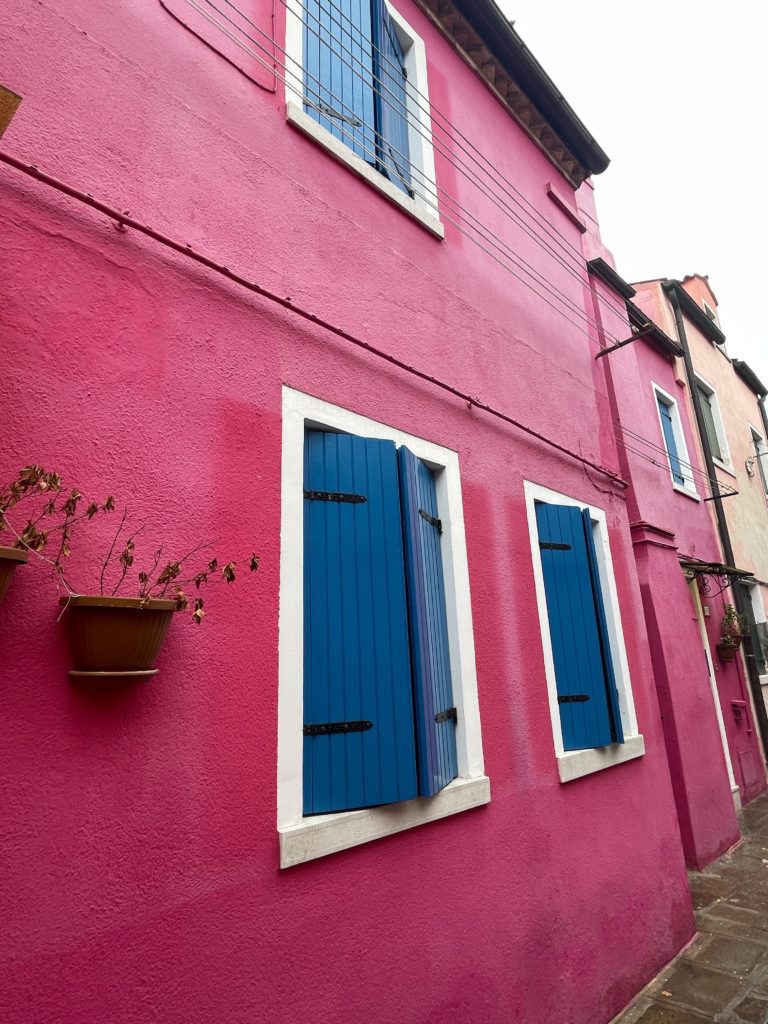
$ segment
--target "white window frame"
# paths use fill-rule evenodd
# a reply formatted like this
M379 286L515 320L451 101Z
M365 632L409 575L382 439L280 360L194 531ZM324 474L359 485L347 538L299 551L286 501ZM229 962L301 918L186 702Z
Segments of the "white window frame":
M286 16L286 120L323 147L338 160L414 218L439 239L444 239L445 233L439 214L432 130L429 102L426 50L424 42L389 0L385 0L403 49L409 87L406 91L406 98L409 127L409 156L414 168L413 173L415 194L413 198L407 195L383 174L371 166L348 146L321 125L304 110L304 94L303 9L302 0L287 0Z
M716 466L734 476L731 457L718 397L715 388L699 373L694 374L696 383L706 391L712 400L710 404L712 409L715 432L723 459L712 457Z
M605 511L587 503L526 480L524 486L538 613L541 630L553 739L560 780L564 783L642 756L645 752L644 739L638 729L610 546ZM616 683L624 742L587 750L566 751L563 742L556 677L535 506L536 501L574 507L580 510L589 509L592 523L599 577L605 612L610 649Z
M286 868L490 802L490 783L484 771L468 569L458 453L285 386L283 396L279 642L277 813L281 867ZM397 446L405 445L435 472L438 512L443 524L442 543L449 649L454 701L458 715L456 734L458 777L435 796L375 808L305 817L303 813L302 773L303 759L304 514L303 479L305 430L320 429L394 441Z
M763 434L759 431L750 423L749 425L751 441L751 446L755 451L755 455L750 456L755 461L755 474L765 495L768 497L768 455L762 458L757 457L761 451L768 453L768 445Z
M654 399L654 406L657 417L663 447L668 456L668 466L672 485L674 490L698 501L700 500L692 470L677 400L660 386L652 381L652 388ZM670 407L673 432L677 448L677 454L685 484L680 484L675 480L668 451L660 412L658 406L659 398Z
M702 305L705 312L710 319L719 327L720 325L719 318L716 310L711 307L706 301L707 300L702 299Z

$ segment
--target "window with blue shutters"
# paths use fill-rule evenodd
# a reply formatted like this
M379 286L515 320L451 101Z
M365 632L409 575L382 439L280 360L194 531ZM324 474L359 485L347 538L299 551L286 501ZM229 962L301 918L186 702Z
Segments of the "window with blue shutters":
M453 698L439 514L434 475L424 462L391 441L314 430L306 432L304 472L304 657L303 799L305 815L351 810L435 795L457 777L456 714Z
M653 383L653 393L660 424L663 447L667 454L672 482L675 488L688 493L692 496L697 497L695 484L690 464L677 401L657 385Z
M410 197L415 197L415 186L424 195L423 167L417 171L415 183L413 171L416 154L411 154L410 131L411 125L418 131L419 114L409 109L409 85L414 89L416 83L409 83L406 62L406 48L385 0L305 0L303 19L304 79L304 108L307 114Z
M604 601L595 548L590 510L567 505L553 504L541 501L535 504L537 530L543 576L563 744L565 751L607 746L624 740L612 656L606 621Z
M637 722L605 511L531 481L524 481L525 503L530 537L536 604L540 626L544 673L555 758L560 781L565 783L643 756L646 748ZM528 687L541 677L535 657L525 660Z

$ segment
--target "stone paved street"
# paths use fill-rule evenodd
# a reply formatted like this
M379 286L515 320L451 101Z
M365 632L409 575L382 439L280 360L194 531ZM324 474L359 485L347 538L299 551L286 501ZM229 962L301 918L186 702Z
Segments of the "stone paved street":
M754 801L743 811L742 819L743 843L701 873L691 871L690 880L699 932L692 944L646 988L630 1009L613 1024L695 1024L702 1021L726 1022L730 1024L768 1024L768 794Z

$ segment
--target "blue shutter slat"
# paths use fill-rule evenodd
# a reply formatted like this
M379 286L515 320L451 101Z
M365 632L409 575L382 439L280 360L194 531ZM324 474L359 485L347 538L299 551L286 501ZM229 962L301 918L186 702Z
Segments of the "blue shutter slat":
M432 796L457 777L456 724L451 717L436 723L435 715L453 708L453 703L440 529L420 514L420 509L437 520L438 512L434 477L428 467L403 446L398 451L406 559L406 568L419 775L419 795Z
M665 444L668 454L670 465L674 480L681 485L684 485L685 481L681 466L674 432L670 407L660 398L657 399L660 413Z
M570 506L558 506L541 502L535 505L549 623L564 746L566 750L604 746L614 742L601 644L595 608L595 600L581 510ZM586 697L586 700L568 701L561 698Z
M307 113L368 163L375 163L376 155L372 48L371 43L372 24L370 0L304 0L304 28L305 108Z
M417 794L415 745L400 503L396 454L393 443L310 430L306 435L304 488L310 491L337 492L365 495L364 504L305 499L304 723L313 724L370 721L374 727L366 731L304 737L304 814L326 813L411 799Z
M380 169L395 185L409 195L413 195L410 164L405 65L405 56L394 25L384 0L373 0L374 56L374 69L376 81L375 99L376 121L378 132L378 153Z
M614 742L623 742L624 738L620 712L618 694L608 632L604 601L594 540L593 527L589 509L582 509L582 516L597 622L603 660L604 677L613 731Z

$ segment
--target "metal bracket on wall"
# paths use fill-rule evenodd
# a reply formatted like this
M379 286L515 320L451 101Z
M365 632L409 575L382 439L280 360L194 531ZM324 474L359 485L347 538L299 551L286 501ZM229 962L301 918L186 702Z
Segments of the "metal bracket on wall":
M640 330L631 337L615 344L602 350L594 357L598 359L654 332L655 328L651 325Z

